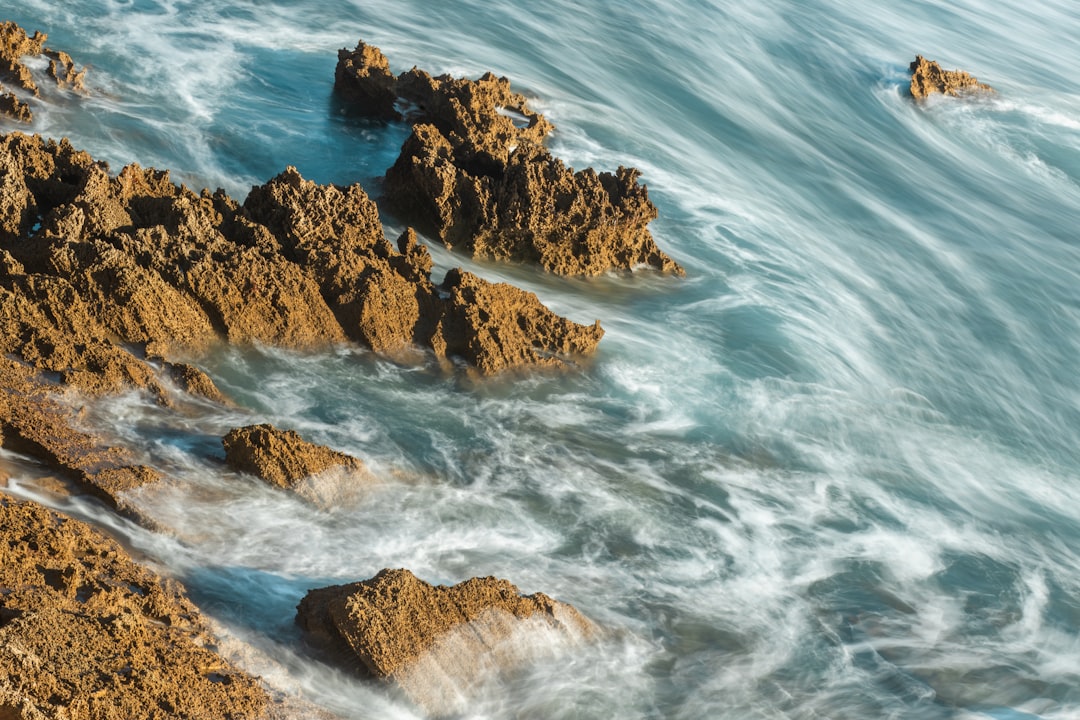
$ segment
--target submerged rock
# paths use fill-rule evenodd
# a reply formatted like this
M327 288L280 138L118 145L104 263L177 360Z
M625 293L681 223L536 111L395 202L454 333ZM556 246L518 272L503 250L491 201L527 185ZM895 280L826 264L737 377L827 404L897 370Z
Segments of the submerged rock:
M85 69L77 70L73 60L66 52L53 50L44 46L47 36L39 31L30 36L13 21L0 22L0 114L25 122L32 121L32 113L29 106L12 93L5 92L3 83L8 83L39 97L40 91L30 69L22 60L27 56L43 56L49 60L48 74L58 86L75 90L84 90Z
M368 581L311 590L298 605L297 621L315 645L324 649L345 665L366 675L393 681L430 714L442 714L461 710L470 686L534 659L554 644L579 642L595 633L592 624L571 606L539 593L524 597L512 583L491 577L474 578L450 587L429 585L405 569L385 569Z
M304 441L296 431L278 429L268 423L232 429L222 440L226 455L226 463L235 470L252 474L277 487L292 490L301 490L303 481L332 469L338 469L355 475L366 473L364 465L359 459L323 446Z
M909 67L911 73L910 92L915 99L922 99L934 94L942 94L950 96L957 96L976 93L995 92L990 86L979 82L976 78L966 72L945 70L935 61L929 61L918 54Z
M395 164L387 171L385 187L388 204L397 213L451 247L462 248L478 258L534 264L560 275L590 275L646 267L681 275L685 271L658 248L647 226L658 214L634 168L621 168L616 172L575 171L553 156L541 143L554 126L541 114L530 109L526 97L512 90L509 80L488 73L476 80L431 75L415 68L393 79L382 53L361 42L355 51L341 50L336 74L338 91L356 112L390 118L388 99L393 92L406 107L405 117L415 125Z
M160 578L134 562L118 544L81 522L36 505L0 496L0 719L63 718L67 720L116 720L139 717L256 719L265 716L269 698L258 682L206 648L211 639L200 615L177 582Z

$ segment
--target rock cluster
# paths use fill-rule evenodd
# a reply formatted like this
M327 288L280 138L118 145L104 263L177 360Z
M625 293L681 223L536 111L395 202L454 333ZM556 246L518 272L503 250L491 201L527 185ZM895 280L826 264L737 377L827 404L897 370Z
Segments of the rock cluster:
M945 70L935 61L929 61L918 54L909 67L911 73L910 92L915 99L922 99L934 94L942 94L950 96L958 96L975 93L994 92L990 86L979 82L976 78L966 72Z
M44 56L49 59L48 75L60 86L82 91L85 70L76 70L73 60L66 52L53 50L44 46L47 36L39 31L29 37L23 28L10 21L0 22L0 114L25 122L32 121L32 112L29 106L15 94L5 89L3 83L9 83L35 96L41 95L29 67L22 61L25 56Z
M196 193L172 181L168 172L128 165L117 174L68 142L12 133L0 136L0 444L35 457L73 478L116 510L154 527L128 499L129 491L163 479L158 470L139 463L137 454L80 428L79 399L137 389L170 407L184 394L225 402L213 381L197 367L168 358L198 353L219 342L260 343L304 350L355 341L383 353L418 346L486 375L526 367L563 367L594 350L604 331L558 317L531 293L454 269L439 284L431 278L432 259L411 228L392 243L386 237L375 205L359 186L318 185L290 167L237 202L220 190ZM170 717L255 718L265 714L268 698L255 681L210 652L205 627L181 588L133 564L120 548L77 521L0 496L0 719ZM400 206L429 201L440 236L483 257L534 261L555 272L586 275L644 264L676 273L682 270L656 248L645 226L656 214L635 171L573 173L540 144L551 126L502 80L489 75L475 81L434 78L415 70L395 78L377 49L361 47L339 66L341 91L382 118L395 117L399 101L412 106L416 163L428 169L403 171L387 184L446 182L423 201L413 188L395 193ZM522 660L518 634L537 630L572 639L589 635L592 627L575 609L540 594L524 597L506 581L478 577L451 588L430 586L405 571L384 571L370 581L311 592L301 605L301 622L315 638L365 664L368 674L393 679L424 707L443 708L470 676ZM361 461L268 425L236 428L223 438L227 464L312 499L309 479L333 472L364 474ZM44 34L29 36L13 23L0 23L0 80L34 96L39 90L22 57L45 54L57 84L80 90L83 78L68 55L44 48ZM0 108L29 120L29 108L13 93L0 94Z
M358 474L364 472L364 465L360 460L329 448L304 441L296 431L278 429L268 423L232 429L222 440L226 455L226 463L234 469L252 474L279 488L294 490L304 480L332 469L338 469Z
M400 118L399 105L414 127L394 165L385 173L386 202L395 213L450 246L464 249L477 258L534 264L559 275L595 275L645 266L680 275L684 270L658 248L646 225L658 215L635 169L621 167L614 173L571 169L541 144L553 126L543 115L529 108L526 97L513 91L508 80L489 73L476 80L431 75L415 68L394 77L382 52L361 42L354 51L340 50L334 88L355 112L382 118Z
M552 314L533 294L454 272L441 287L430 279L431 257L408 230L394 247L384 236L376 207L359 186L315 185L291 168L251 192L243 207L222 192L197 194L170 181L168 173L129 165L113 178L105 165L69 145L13 133L0 139L0 348L43 370L60 373L65 381L96 392L115 390L118 384L154 385L142 359L129 348L142 347L152 357L178 350L198 350L221 338L234 343L258 342L296 348L312 348L353 339L381 352L419 343L442 357L459 357L486 374L522 365L561 365L593 350L603 333L599 326L582 326Z
M163 580L133 562L118 544L78 521L60 515L32 503L24 503L0 496L0 719L63 718L67 720L125 720L138 717L227 718L237 720L264 717L269 698L256 680L240 672L204 646L210 641L199 615L177 582Z
M510 582L490 577L470 579L451 587L430 585L403 569L385 569L369 580L309 591L298 607L297 620L311 641L364 674L393 681L429 713L438 714L453 711L461 693L480 677L509 670L528 658L529 648L543 643L513 641L522 633L549 633L564 641L572 642L592 635L595 629L576 609L540 593L524 596Z

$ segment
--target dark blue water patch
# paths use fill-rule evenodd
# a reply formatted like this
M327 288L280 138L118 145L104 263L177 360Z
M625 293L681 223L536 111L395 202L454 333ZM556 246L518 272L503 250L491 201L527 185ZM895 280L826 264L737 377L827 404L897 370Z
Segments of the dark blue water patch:
M275 573L248 567L210 565L194 568L182 579L192 599L203 612L225 621L232 626L245 628L279 641L299 636L299 629L295 627L296 607L309 590L339 584L340 580L322 578L288 577Z

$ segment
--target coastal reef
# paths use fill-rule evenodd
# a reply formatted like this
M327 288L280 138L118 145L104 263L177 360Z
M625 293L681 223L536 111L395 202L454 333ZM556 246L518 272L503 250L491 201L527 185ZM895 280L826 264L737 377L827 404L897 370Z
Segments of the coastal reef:
M573 367L596 349L604 330L557 316L532 293L456 268L435 281L431 256L411 227L388 240L376 205L359 185L315 184L290 166L237 201L221 190L196 192L172 180L168 171L129 165L116 172L70 143L14 132L0 135L0 444L62 475L64 492L85 492L152 531L171 532L140 511L139 490L152 484L177 481L149 464L145 453L89 423L85 405L99 398L136 391L176 415L230 402L192 359L222 344L261 345L314 352L354 342L396 360L428 356L445 368L481 377L520 369ZM0 496L0 720L270 717L272 704L262 684L218 656L206 625L179 585L135 564L118 545L82 523L27 501ZM590 274L645 265L680 274L682 269L659 251L645 226L657 214L634 170L573 173L541 146L551 126L502 80L489 75L475 81L433 78L417 69L394 78L377 49L368 48L340 70L353 102L386 119L396 118L401 101L411 106L416 127L406 147L417 168L387 175L399 207L431 205L433 215L416 215L452 244L466 243L478 257L532 261L555 273ZM406 570L384 571L369 581L309 592L298 617L313 643L376 678L390 678L422 707L444 713L475 680L535 659L536 648L590 637L593 626L573 608L541 594L523 596L508 581L477 577L450 588L423 583ZM362 461L266 423L235 428L223 436L224 465L329 509L372 478ZM30 121L28 98L39 96L43 63L23 63L28 56L46 56L56 85L80 91L83 77L67 54L47 49L41 32L29 36L14 23L0 23L0 83L0 111ZM414 188L444 176L447 186L425 200Z
M472 578L453 586L433 586L404 569L385 569L367 581L310 590L298 606L297 620L311 642L341 664L360 674L392 682L427 712L436 716L461 711L471 685L519 666L546 646L575 643L595 634L595 627L573 607L540 593L525 596L510 582L492 577Z
M658 248L647 226L658 215L636 168L621 167L615 172L575 171L553 155L542 143L554 125L529 107L526 96L512 90L508 79L488 73L476 80L430 75L416 67L395 77L379 48L360 42L354 50L341 49L335 75L335 91L353 113L384 119L406 119L414 128L385 178L385 197L389 210L453 248L459 248L480 259L532 264L556 274L591 276L646 267L680 276L685 270Z
M39 31L30 36L18 24L4 20L0 25L0 114L27 123L33 120L30 106L5 86L5 82L35 97L40 97L40 89L30 68L23 60L28 56L42 56L48 59L47 75L60 87L76 90L85 90L83 83L85 70L77 70L73 60L66 52L53 50L44 46L47 36Z
M260 424L233 429L222 438L226 464L233 469L254 475L273 487L291 491L324 508L332 506L316 482L321 476L333 473L344 476L346 488L370 478L361 460L330 448L305 441L296 431L279 429L269 424Z
M208 647L211 641L199 615L178 583L160 578L134 562L119 545L83 523L30 503L0 496L0 719L126 720L143 717L250 719L265 717L269 699L257 680L237 670Z
M955 70L945 70L935 61L929 61L918 54L909 67L911 73L910 92L915 99L923 99L934 94L942 94L953 97L972 94L994 92L990 86L979 82L975 77L966 72Z
M202 350L214 342L261 343L292 348L317 348L353 340L380 352L424 345L441 358L458 358L485 375L520 366L563 366L594 350L603 333L598 323L588 327L554 315L531 293L452 270L441 285L431 280L431 257L407 230L394 246L384 236L376 207L359 186L316 185L291 168L251 192L242 206L222 191L195 193L170 181L168 172L128 165L113 177L106 166L68 144L12 133L0 140L0 349L42 370L58 373L64 382L95 393L114 391L124 384L155 387L143 357Z

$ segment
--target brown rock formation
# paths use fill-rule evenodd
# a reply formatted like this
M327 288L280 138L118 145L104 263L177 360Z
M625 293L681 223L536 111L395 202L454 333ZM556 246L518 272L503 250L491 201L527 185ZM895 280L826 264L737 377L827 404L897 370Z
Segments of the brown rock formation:
M911 78L910 93L915 99L922 99L936 93L952 96L958 96L976 93L994 92L990 86L979 82L974 76L962 71L950 71L942 69L936 61L928 61L919 54L910 65Z
M122 548L86 525L33 504L0 497L0 719L63 718L67 720L126 720L139 717L180 718L264 718L269 699L256 680L240 672L203 646L210 640L199 614L177 582L162 579L132 562Z
M513 643L515 633L547 632L572 642L593 634L593 625L572 607L540 593L524 597L510 582L493 578L473 578L452 587L433 586L420 580L407 570L386 570L367 581L309 591L298 607L297 620L313 643L337 655L343 663L373 677L393 680L427 711L438 714L452 710L459 693L482 676L506 670L528 658L529 641Z
M73 409L55 399L56 386L43 380L33 369L7 358L0 358L0 431L5 448L33 456L77 481L90 492L125 514L144 521L122 495L124 491L158 480L160 476L153 469L135 464L132 453L121 448L106 445L98 438L72 428L77 424Z
M33 117L30 108L15 95L3 91L3 83L10 83L36 96L41 94L31 71L22 60L25 56L42 55L49 59L48 75L60 86L76 90L84 90L83 81L86 69L76 70L74 62L67 53L46 48L43 44L48 37L39 31L30 36L13 21L0 22L0 115L7 115L21 121L30 122Z
M304 441L296 431L278 429L268 423L232 429L222 440L226 455L226 463L234 469L252 474L275 486L286 489L295 489L301 481L331 469L338 468L355 473L364 473L364 465L360 460L329 448Z
M526 97L513 91L508 80L488 73L477 80L435 77L415 68L393 79L384 56L376 48L360 43L355 51L340 50L336 76L339 93L357 112L383 117L396 116L390 97L393 93L408 105L407 118L415 128L386 177L386 196L391 209L451 247L459 247L480 258L536 264L554 273L570 275L597 275L613 270L631 270L643 266L682 275L682 268L658 248L646 226L657 214L635 169L621 168L615 173L597 173L590 168L576 173L540 145L553 126L543 115L529 108Z
M0 93L0 116L7 116L21 122L28 123L32 121L32 112L29 106L12 93Z
M341 49L338 54L339 59L335 71L335 91L359 112L365 115L386 119L396 119L400 117L394 105L397 101L396 78L390 71L388 61L378 48L359 42L355 50Z
M62 373L66 381L96 392L115 390L118 384L152 385L151 374L127 347L154 347L159 356L171 350L197 351L220 338L233 342L255 342L310 349L354 339L382 352L416 343L433 348L440 356L456 354L463 340L437 334L434 328L472 330L469 324L441 322L448 313L459 313L430 279L431 257L407 233L396 248L384 238L376 207L359 187L321 186L303 179L293 167L253 190L242 207L222 192L196 194L171 182L167 173L130 165L113 178L105 166L69 146L15 133L0 139L0 318L10 317L6 328L0 326L0 348L41 369ZM518 347L492 346L460 355L485 372L504 368L512 356L517 366L562 364L561 347L576 353L591 353L602 332L554 316L536 301L530 305L479 307L477 317L494 318L514 326L551 330L551 337L507 332L502 335L524 344ZM531 322L532 315L544 315L545 323Z

